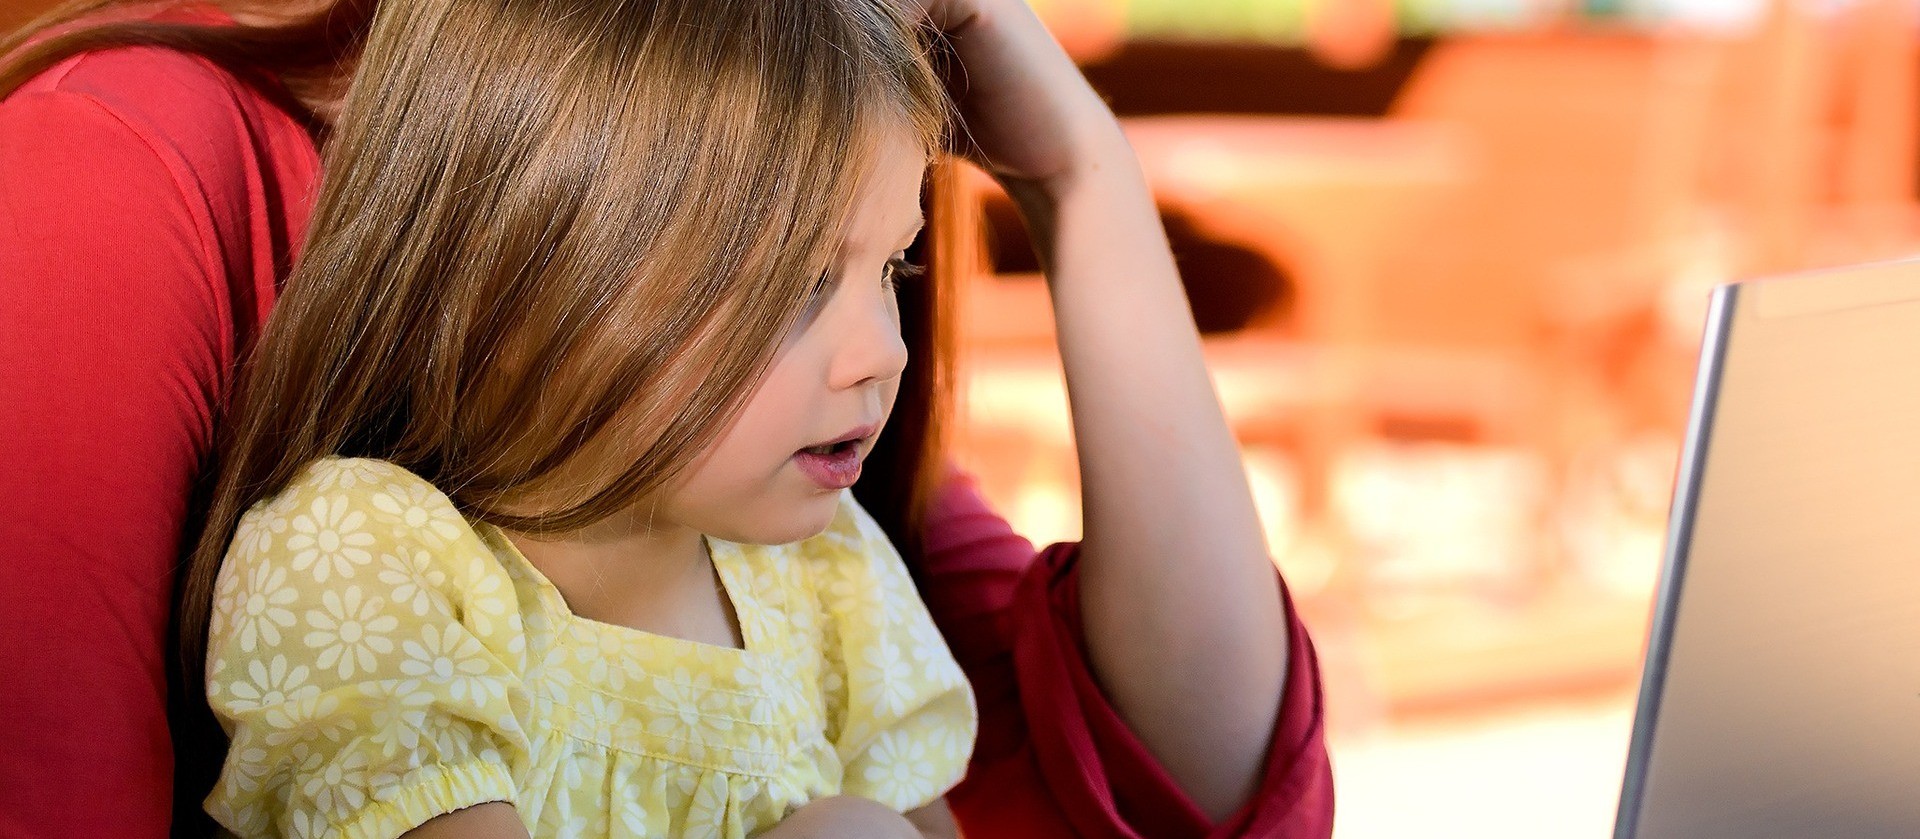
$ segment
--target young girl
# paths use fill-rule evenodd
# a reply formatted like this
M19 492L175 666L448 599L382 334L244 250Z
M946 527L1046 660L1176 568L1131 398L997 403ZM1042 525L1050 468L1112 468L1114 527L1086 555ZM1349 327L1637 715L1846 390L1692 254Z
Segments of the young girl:
M917 27L887 0L415 0L381 6L330 143L325 181L303 255L263 336L238 407L208 526L187 578L183 631L206 634L206 697L231 742L206 810L241 836L600 836L889 835L944 820L943 793L963 776L977 724L972 696L891 544L849 491L895 400L906 361L893 289L920 224L921 180L941 139L945 101Z

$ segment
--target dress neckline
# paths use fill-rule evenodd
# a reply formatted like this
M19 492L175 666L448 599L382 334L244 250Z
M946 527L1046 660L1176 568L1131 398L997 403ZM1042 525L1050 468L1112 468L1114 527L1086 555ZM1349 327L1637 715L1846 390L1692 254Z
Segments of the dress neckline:
M573 611L558 588L497 526L481 523L478 529L491 549L504 561L510 562L537 587L541 606L549 616L583 634L617 643L629 643L695 652L705 657L721 656L747 660L760 658L765 654L766 639L754 616L758 614L759 598L752 588L752 575L741 547L733 543L701 535L717 579L721 594L731 609L739 628L742 645L737 647L709 643L597 620L579 615Z

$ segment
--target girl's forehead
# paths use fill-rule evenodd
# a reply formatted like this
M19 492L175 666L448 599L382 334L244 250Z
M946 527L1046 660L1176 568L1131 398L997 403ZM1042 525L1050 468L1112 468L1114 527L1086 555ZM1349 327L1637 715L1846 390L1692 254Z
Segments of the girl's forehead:
M921 207L921 197L930 161L917 139L901 126L879 132L870 141L862 174L857 182L851 216L842 232L842 247L849 250L884 249L891 251L905 246L924 222Z

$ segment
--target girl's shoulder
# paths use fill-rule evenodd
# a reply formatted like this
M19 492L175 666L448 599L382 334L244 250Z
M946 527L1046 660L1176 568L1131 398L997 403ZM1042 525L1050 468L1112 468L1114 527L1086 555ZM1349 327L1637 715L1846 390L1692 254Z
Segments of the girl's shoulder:
M363 504L398 521L404 521L410 512L418 522L416 507L426 510L444 510L458 516L452 501L428 480L391 461L369 458L328 456L316 459L306 465L281 491L257 506L283 506L301 501L330 500Z
M459 512L450 498L424 478L396 464L377 459L325 457L308 464L284 489L248 509L237 528L230 557L263 554L290 554L298 566L326 560L340 576L351 576L356 566L369 564L388 556L437 565L467 565L473 560L492 557L477 529ZM325 571L314 571L324 583Z
M301 639L299 618L338 625L350 620L371 629L378 625L468 634L517 662L525 644L514 577L479 532L458 511L448 497L423 478L395 464L381 460L329 457L310 462L281 492L252 506L242 518L218 572L210 631L211 654L257 654L259 642L294 644ZM390 638L372 652L385 654L403 648Z

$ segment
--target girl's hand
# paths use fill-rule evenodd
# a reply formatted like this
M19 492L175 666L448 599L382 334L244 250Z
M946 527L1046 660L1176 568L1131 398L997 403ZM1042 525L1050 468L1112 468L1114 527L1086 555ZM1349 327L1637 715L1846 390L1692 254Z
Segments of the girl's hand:
M922 839L923 835L906 817L875 801L857 796L835 796L812 801L800 807L778 824L759 835L765 839L904 839Z
M947 37L961 66L950 69L949 86L964 124L959 134L960 150L1005 183L1037 186L1055 194L1082 172L1119 153L1131 158L1115 117L1023 0L899 0L913 13L923 16Z

